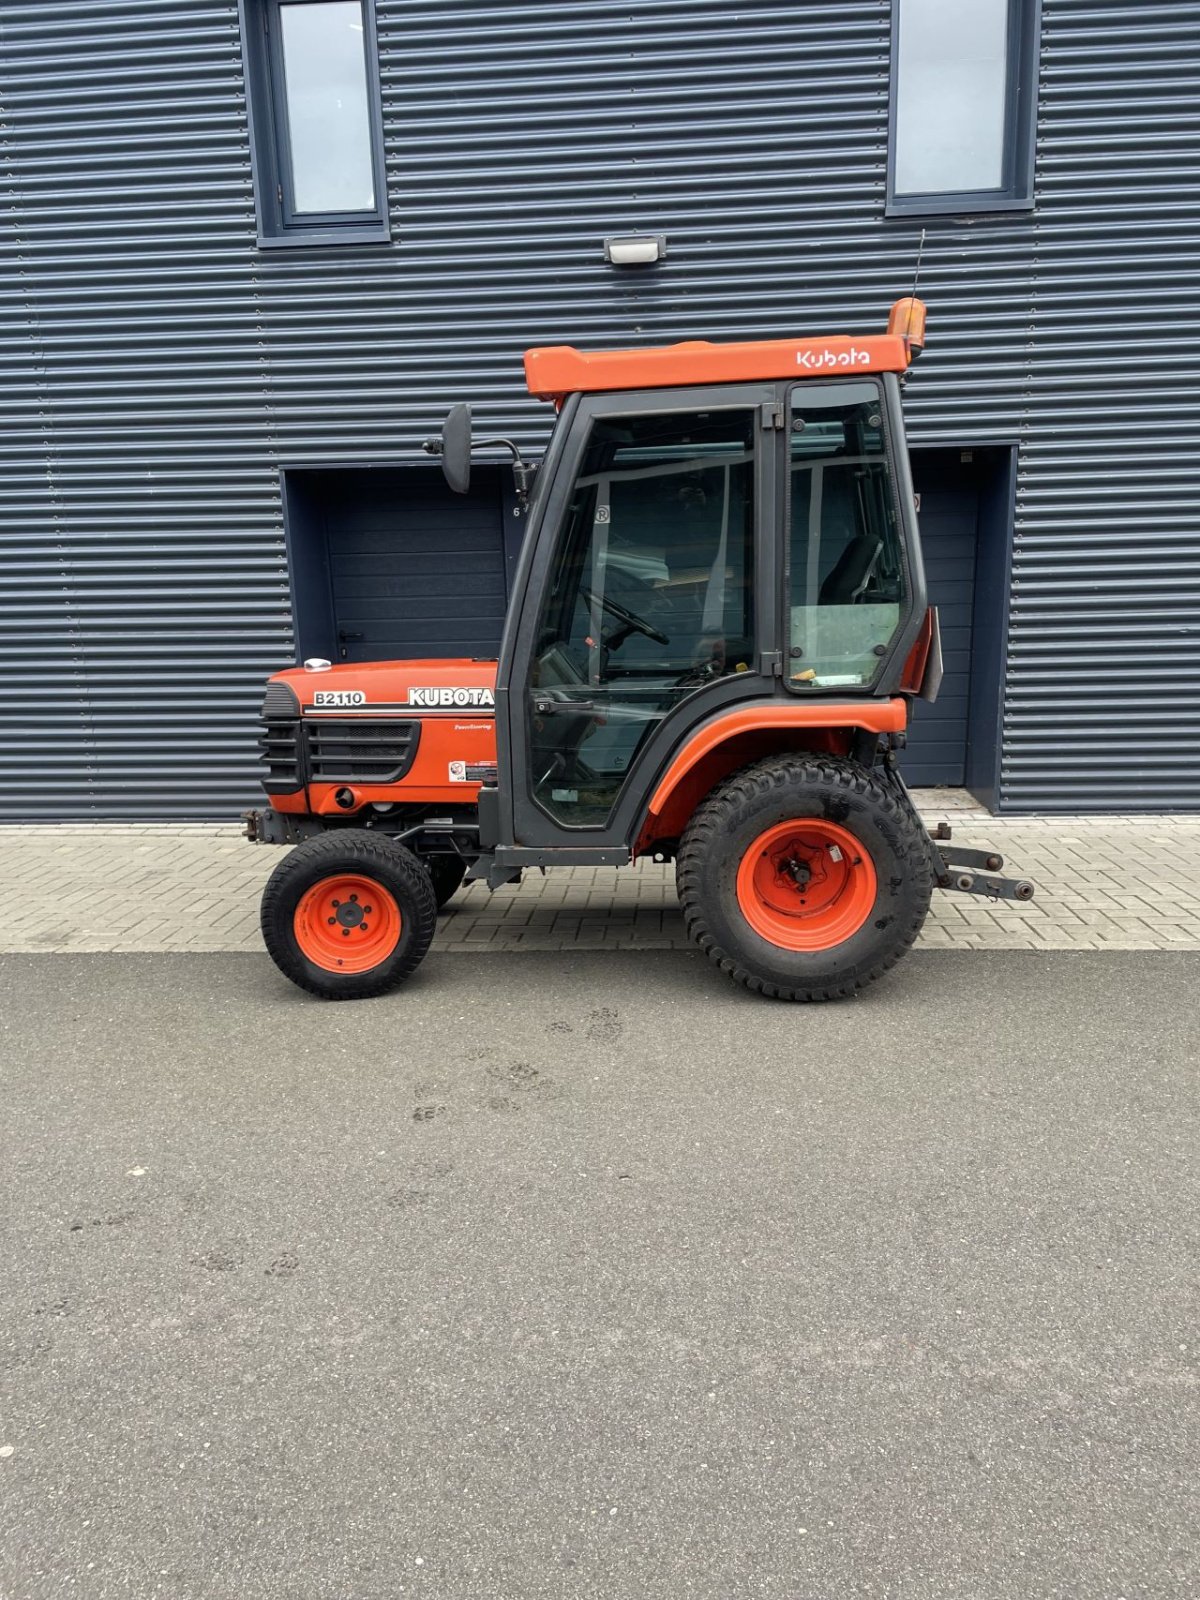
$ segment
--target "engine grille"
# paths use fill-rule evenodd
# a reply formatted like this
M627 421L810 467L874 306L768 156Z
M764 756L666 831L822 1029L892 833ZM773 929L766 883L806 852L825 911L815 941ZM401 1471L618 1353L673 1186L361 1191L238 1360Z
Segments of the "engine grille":
M403 778L411 767L419 744L420 726L419 721L357 718L337 719L312 718L304 722L308 780L315 782L356 782L364 784L391 784Z
M300 705L293 691L285 683L273 682L268 685L261 711L262 731L258 740L264 789L268 795L293 794L302 787L300 735Z
M302 785L299 767L300 749L300 722L298 717L286 718L264 718L258 744L262 762L265 768L262 779L267 795L295 793Z

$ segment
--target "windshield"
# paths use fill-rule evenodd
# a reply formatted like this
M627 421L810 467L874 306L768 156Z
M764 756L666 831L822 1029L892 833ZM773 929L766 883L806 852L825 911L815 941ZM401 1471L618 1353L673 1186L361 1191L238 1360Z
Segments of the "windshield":
M873 383L838 386L825 385L793 389L789 419L789 637L788 682L794 690L861 687L872 682L901 621L907 589L884 426L883 395Z

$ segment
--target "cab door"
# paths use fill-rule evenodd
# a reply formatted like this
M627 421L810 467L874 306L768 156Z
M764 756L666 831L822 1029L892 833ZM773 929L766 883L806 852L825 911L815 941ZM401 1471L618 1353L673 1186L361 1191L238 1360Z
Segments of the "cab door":
M501 759L509 758L501 795L512 800L512 842L519 849L604 849L615 858L627 844L646 793L685 733L722 705L775 693L777 584L774 542L776 455L782 400L781 387L773 383L584 397L563 420L567 436L549 458L554 478L542 486L540 521L532 530L521 597L501 656Z

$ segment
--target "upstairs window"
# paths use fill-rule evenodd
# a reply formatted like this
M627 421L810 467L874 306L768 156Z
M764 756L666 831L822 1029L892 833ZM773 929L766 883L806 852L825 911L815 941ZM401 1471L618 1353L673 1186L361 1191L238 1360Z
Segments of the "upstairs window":
M892 0L892 68L888 214L930 214L1031 208L1039 14L1039 0Z
M375 23L373 0L240 0L260 245L377 242L389 238Z

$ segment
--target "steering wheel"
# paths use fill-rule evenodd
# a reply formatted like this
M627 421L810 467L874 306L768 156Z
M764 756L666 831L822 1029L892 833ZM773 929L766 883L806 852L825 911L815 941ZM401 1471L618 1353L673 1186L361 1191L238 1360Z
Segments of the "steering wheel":
M625 626L626 630L640 633L664 646L670 643L669 637L623 606L607 597L598 595L584 587L581 592L589 601L618 618Z

